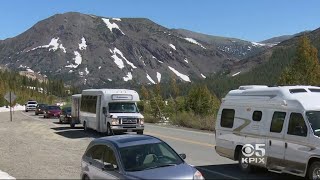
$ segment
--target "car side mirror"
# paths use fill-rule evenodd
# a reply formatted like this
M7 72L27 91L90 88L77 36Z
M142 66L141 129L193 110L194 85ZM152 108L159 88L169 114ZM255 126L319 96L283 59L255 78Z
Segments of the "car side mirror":
M109 163L104 163L104 167L101 169L104 171L114 171L115 169L113 165Z
M181 154L178 155L183 159L186 159L186 154L183 153Z

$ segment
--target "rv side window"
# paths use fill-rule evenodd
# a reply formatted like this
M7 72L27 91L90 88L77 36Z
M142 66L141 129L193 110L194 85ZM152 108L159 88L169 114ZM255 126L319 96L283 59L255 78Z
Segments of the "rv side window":
M302 114L298 113L291 113L288 127L288 131L287 134L291 135L302 136L306 137L307 135L307 127L306 125L303 117Z
M270 130L270 132L279 133L282 131L284 122L286 115L286 113L284 112L274 112L272 119Z
M255 121L260 121L262 117L262 112L260 111L254 111L253 114L252 118L254 122Z
M231 109L223 109L222 112L220 125L222 126L220 127L231 128L233 127L234 120L235 110Z

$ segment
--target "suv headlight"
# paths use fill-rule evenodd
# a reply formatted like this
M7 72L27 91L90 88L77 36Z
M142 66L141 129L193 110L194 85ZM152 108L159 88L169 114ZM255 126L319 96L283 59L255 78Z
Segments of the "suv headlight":
M193 179L196 180L204 180L204 178L201 173L200 171L199 173L198 169L194 174Z
M144 119L142 118L139 119L139 124L142 125L144 124Z
M119 123L119 119L115 118L112 118L111 123L111 125L118 125Z

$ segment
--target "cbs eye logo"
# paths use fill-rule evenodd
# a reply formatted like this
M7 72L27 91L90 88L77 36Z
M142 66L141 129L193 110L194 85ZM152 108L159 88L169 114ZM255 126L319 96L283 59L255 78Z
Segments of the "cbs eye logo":
M254 146L250 144L247 144L242 147L242 154L246 157L250 157L254 155L258 157L261 157L265 155L265 144L255 144L255 146Z

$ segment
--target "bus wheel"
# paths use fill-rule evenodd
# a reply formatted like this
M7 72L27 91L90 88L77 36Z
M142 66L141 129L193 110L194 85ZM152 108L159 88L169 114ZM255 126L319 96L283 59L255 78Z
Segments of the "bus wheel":
M107 126L107 133L106 131L107 136L109 136L113 135L112 129L111 128L109 123Z
M308 173L308 179L320 179L320 162L318 161L314 161L316 162L313 162L309 168Z

